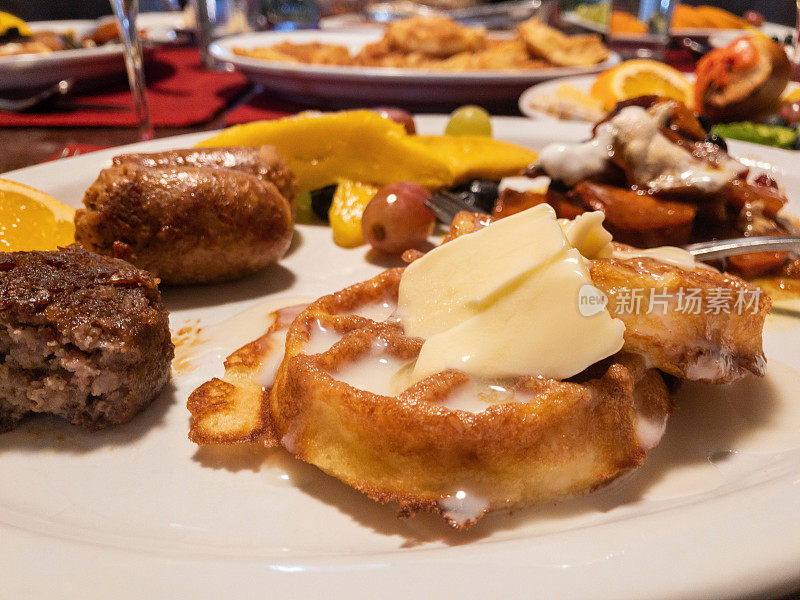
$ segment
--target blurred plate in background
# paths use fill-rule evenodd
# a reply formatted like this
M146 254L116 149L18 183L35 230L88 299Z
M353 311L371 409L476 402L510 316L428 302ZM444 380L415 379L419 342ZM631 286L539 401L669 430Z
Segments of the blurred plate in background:
M120 43L109 43L102 46L62 50L46 53L14 55L0 57L0 91L44 88L63 80L90 79L124 71L124 49ZM182 24L182 13L144 13L139 16L137 25L142 32L145 52L151 47L176 41L176 32ZM92 32L100 25L115 17L109 17L96 20L76 20L40 21L27 23L33 31L53 31L60 34L72 33L77 40Z
M28 54L0 57L0 90L31 89L48 86L62 80L91 78L124 70L123 47L117 43L91 48L70 49L40 54ZM94 30L98 22L91 20L72 20L70 21L42 21L28 23L33 31L53 31L60 33L72 32L78 38Z
M591 67L567 67L512 71L466 71L456 72L401 68L315 65L264 60L236 55L232 50L236 47L251 49L257 47L269 46L285 41L296 43L317 42L347 46L351 52L356 52L369 43L377 41L382 37L382 30L371 30L351 31L323 31L265 32L237 35L218 40L210 47L211 54L219 60L233 65L253 81L289 99L322 104L327 106L344 103L397 103L440 104L465 103L490 104L515 101L522 91L534 83L559 77L599 72L619 63L619 57L613 53L608 60Z

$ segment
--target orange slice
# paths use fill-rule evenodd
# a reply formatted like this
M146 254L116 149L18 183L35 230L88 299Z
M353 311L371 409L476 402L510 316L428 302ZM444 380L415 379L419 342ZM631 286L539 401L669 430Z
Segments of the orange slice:
M648 26L629 13L615 10L611 12L610 23L610 31L616 33L645 34L648 30Z
M653 95L675 99L690 105L693 93L692 83L677 70L657 61L646 59L634 59L622 63L598 76L591 89L591 95L601 101L606 110L612 109L617 102L645 95Z
M72 243L74 239L74 209L58 201L45 193L25 185L0 178L0 251L49 250Z

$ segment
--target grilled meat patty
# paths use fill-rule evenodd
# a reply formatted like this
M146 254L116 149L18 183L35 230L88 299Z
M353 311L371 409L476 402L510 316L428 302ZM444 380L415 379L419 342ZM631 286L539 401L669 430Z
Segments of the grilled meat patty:
M174 351L170 336L167 312L163 306L156 281L147 273L123 261L98 255L74 246L59 251L0 253L0 432L11 430L27 413L40 412L55 414L90 430L127 422L157 396L168 380Z

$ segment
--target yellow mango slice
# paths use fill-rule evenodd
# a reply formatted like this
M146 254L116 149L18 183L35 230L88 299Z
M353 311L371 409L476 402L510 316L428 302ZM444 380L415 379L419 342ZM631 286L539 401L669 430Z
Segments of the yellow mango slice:
M364 243L361 225L363 212L371 198L377 193L379 187L359 182L345 179L340 181L333 197L331 207L328 214L330 225L333 231L333 239L337 245L348 248L359 246Z
M410 137L417 143L448 163L455 184L477 178L494 179L517 175L537 158L537 153L520 146L484 136L414 136Z
M451 185L452 179L449 164L435 152L415 142L413 136L408 136L402 126L366 109L327 114L303 114L278 120L257 122L231 127L197 145L202 147L225 146L256 146L264 144L274 145L287 161L297 179L298 189L301 193L336 183L340 178L380 185L401 181L412 181L433 189Z

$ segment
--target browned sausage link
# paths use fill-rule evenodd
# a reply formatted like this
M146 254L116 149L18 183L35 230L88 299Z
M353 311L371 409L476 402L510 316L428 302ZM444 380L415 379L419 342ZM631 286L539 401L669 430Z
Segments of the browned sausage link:
M139 153L125 154L114 157L113 164L129 162L145 167L215 167L232 169L245 172L259 177L262 181L269 182L276 186L281 194L294 206L296 195L295 178L288 165L274 146L263 145L259 147L244 147L190 148L154 153Z
M250 174L234 170L201 167L151 168L126 163L103 170L84 196L85 209L75 213L76 241L88 249L104 254L123 257L140 267L151 271L167 283L191 283L233 279L255 271L280 258L287 251L292 235L292 219L289 204L275 187Z

